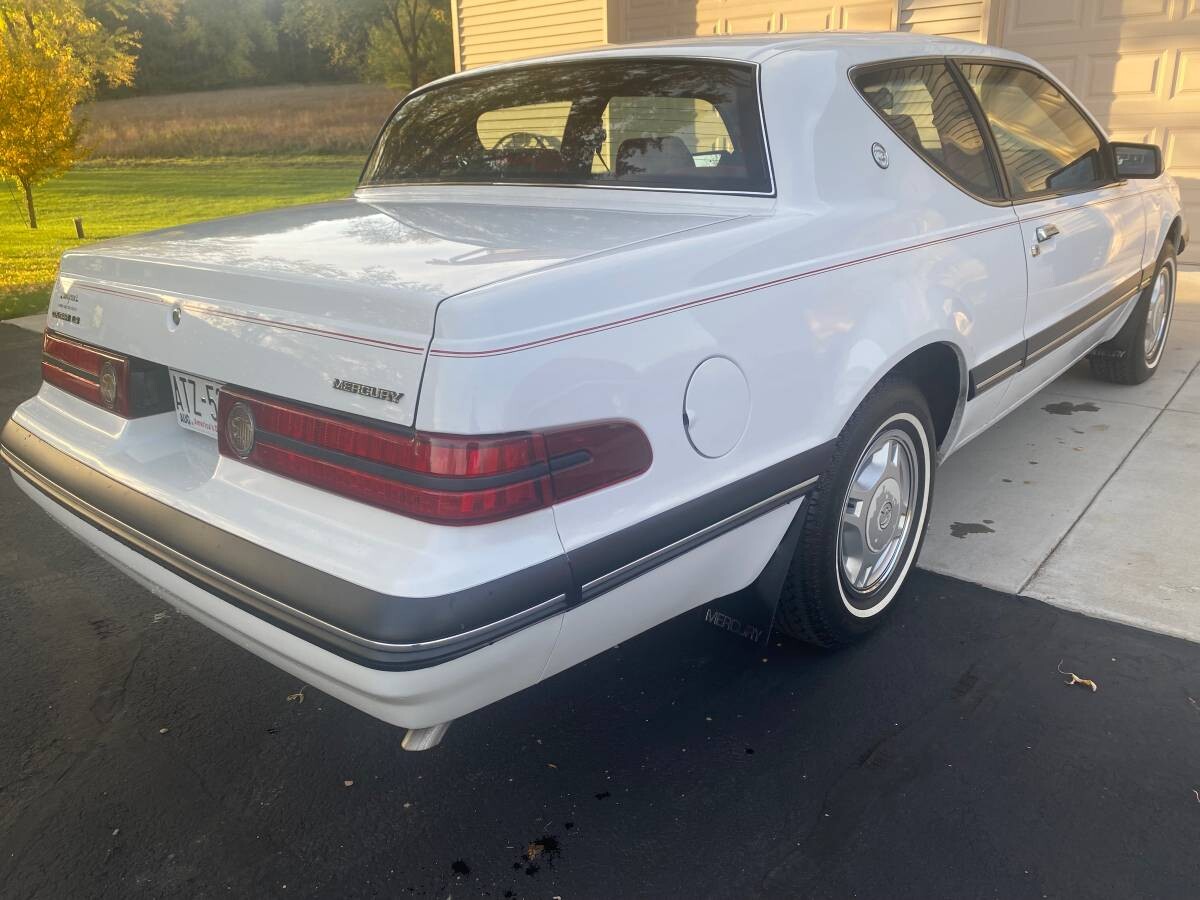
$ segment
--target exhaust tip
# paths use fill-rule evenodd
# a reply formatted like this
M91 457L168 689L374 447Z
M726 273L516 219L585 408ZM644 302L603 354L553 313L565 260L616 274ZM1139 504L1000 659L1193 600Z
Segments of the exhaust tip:
M407 751L417 752L432 749L440 744L451 723L446 722L424 728L414 729L408 729L401 743L402 748Z

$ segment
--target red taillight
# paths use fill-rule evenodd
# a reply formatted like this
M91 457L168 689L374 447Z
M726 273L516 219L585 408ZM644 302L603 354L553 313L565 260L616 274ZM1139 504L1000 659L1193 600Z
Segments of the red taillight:
M61 337L47 330L43 343L42 374L44 380L95 405L102 406L124 417L129 417L129 361L126 357Z
M634 477L648 469L652 456L646 436L630 422L604 422L548 432L481 436L428 434L345 418L247 392L222 389L219 401L219 444L221 453L292 479L415 518L447 525L479 524L509 518Z
M46 382L126 418L132 418L164 412L173 408L166 369L158 365L105 350L46 331L43 340L42 375Z

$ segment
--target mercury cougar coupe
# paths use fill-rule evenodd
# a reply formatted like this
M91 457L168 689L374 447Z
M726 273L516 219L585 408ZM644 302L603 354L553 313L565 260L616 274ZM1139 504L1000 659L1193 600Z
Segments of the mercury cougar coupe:
M710 39L590 51L460 73L411 92L384 125L352 198L196 224L87 246L64 254L47 317L40 392L17 409L0 437L3 458L23 492L72 533L170 604L307 683L401 728L408 749L435 745L453 719L529 686L678 614L751 587L777 603L776 628L827 648L859 639L889 615L922 544L937 464L1084 356L1097 377L1129 385L1150 378L1162 358L1187 229L1158 147L1110 141L1094 119L1041 65L1009 51L952 40L893 34L822 34Z

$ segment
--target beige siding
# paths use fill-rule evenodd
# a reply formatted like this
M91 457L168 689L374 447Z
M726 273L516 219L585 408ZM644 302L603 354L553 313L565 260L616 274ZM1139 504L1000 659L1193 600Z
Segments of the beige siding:
M595 46L606 42L607 0L462 0L454 0L457 69L465 69L491 63Z
M708 35L843 30L900 30L981 40L987 0L844 0L838 3L827 0L603 0L456 0L454 21L458 68L598 45L607 42L633 42Z
M896 27L896 0L847 0L841 3L831 3L826 0L751 0L733 3L722 0L610 0L618 9L617 21L621 22L620 41L641 41L700 35L766 33L835 30L890 30Z
M699 34L696 4L695 0L610 0L619 7L618 17L620 33L614 36L620 42L638 42L695 36Z
M954 2L950 0L901 0L900 5L898 30L979 41L983 40L985 9L984 0L973 0L969 2Z
M985 0L898 0L848 0L834 4L826 0L749 0L733 3L722 0L610 0L618 14L620 41L641 41L700 35L839 30L900 30L981 40Z

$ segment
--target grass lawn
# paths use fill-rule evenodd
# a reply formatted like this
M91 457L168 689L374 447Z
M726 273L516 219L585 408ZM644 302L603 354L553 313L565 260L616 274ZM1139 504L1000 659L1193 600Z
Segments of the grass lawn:
M34 232L27 227L22 204L7 186L0 190L0 320L45 311L60 254L68 249L92 241L222 216L347 196L352 190L362 166L362 157L311 156L204 159L85 164L34 191L40 227ZM76 239L72 217L82 216L87 239Z

